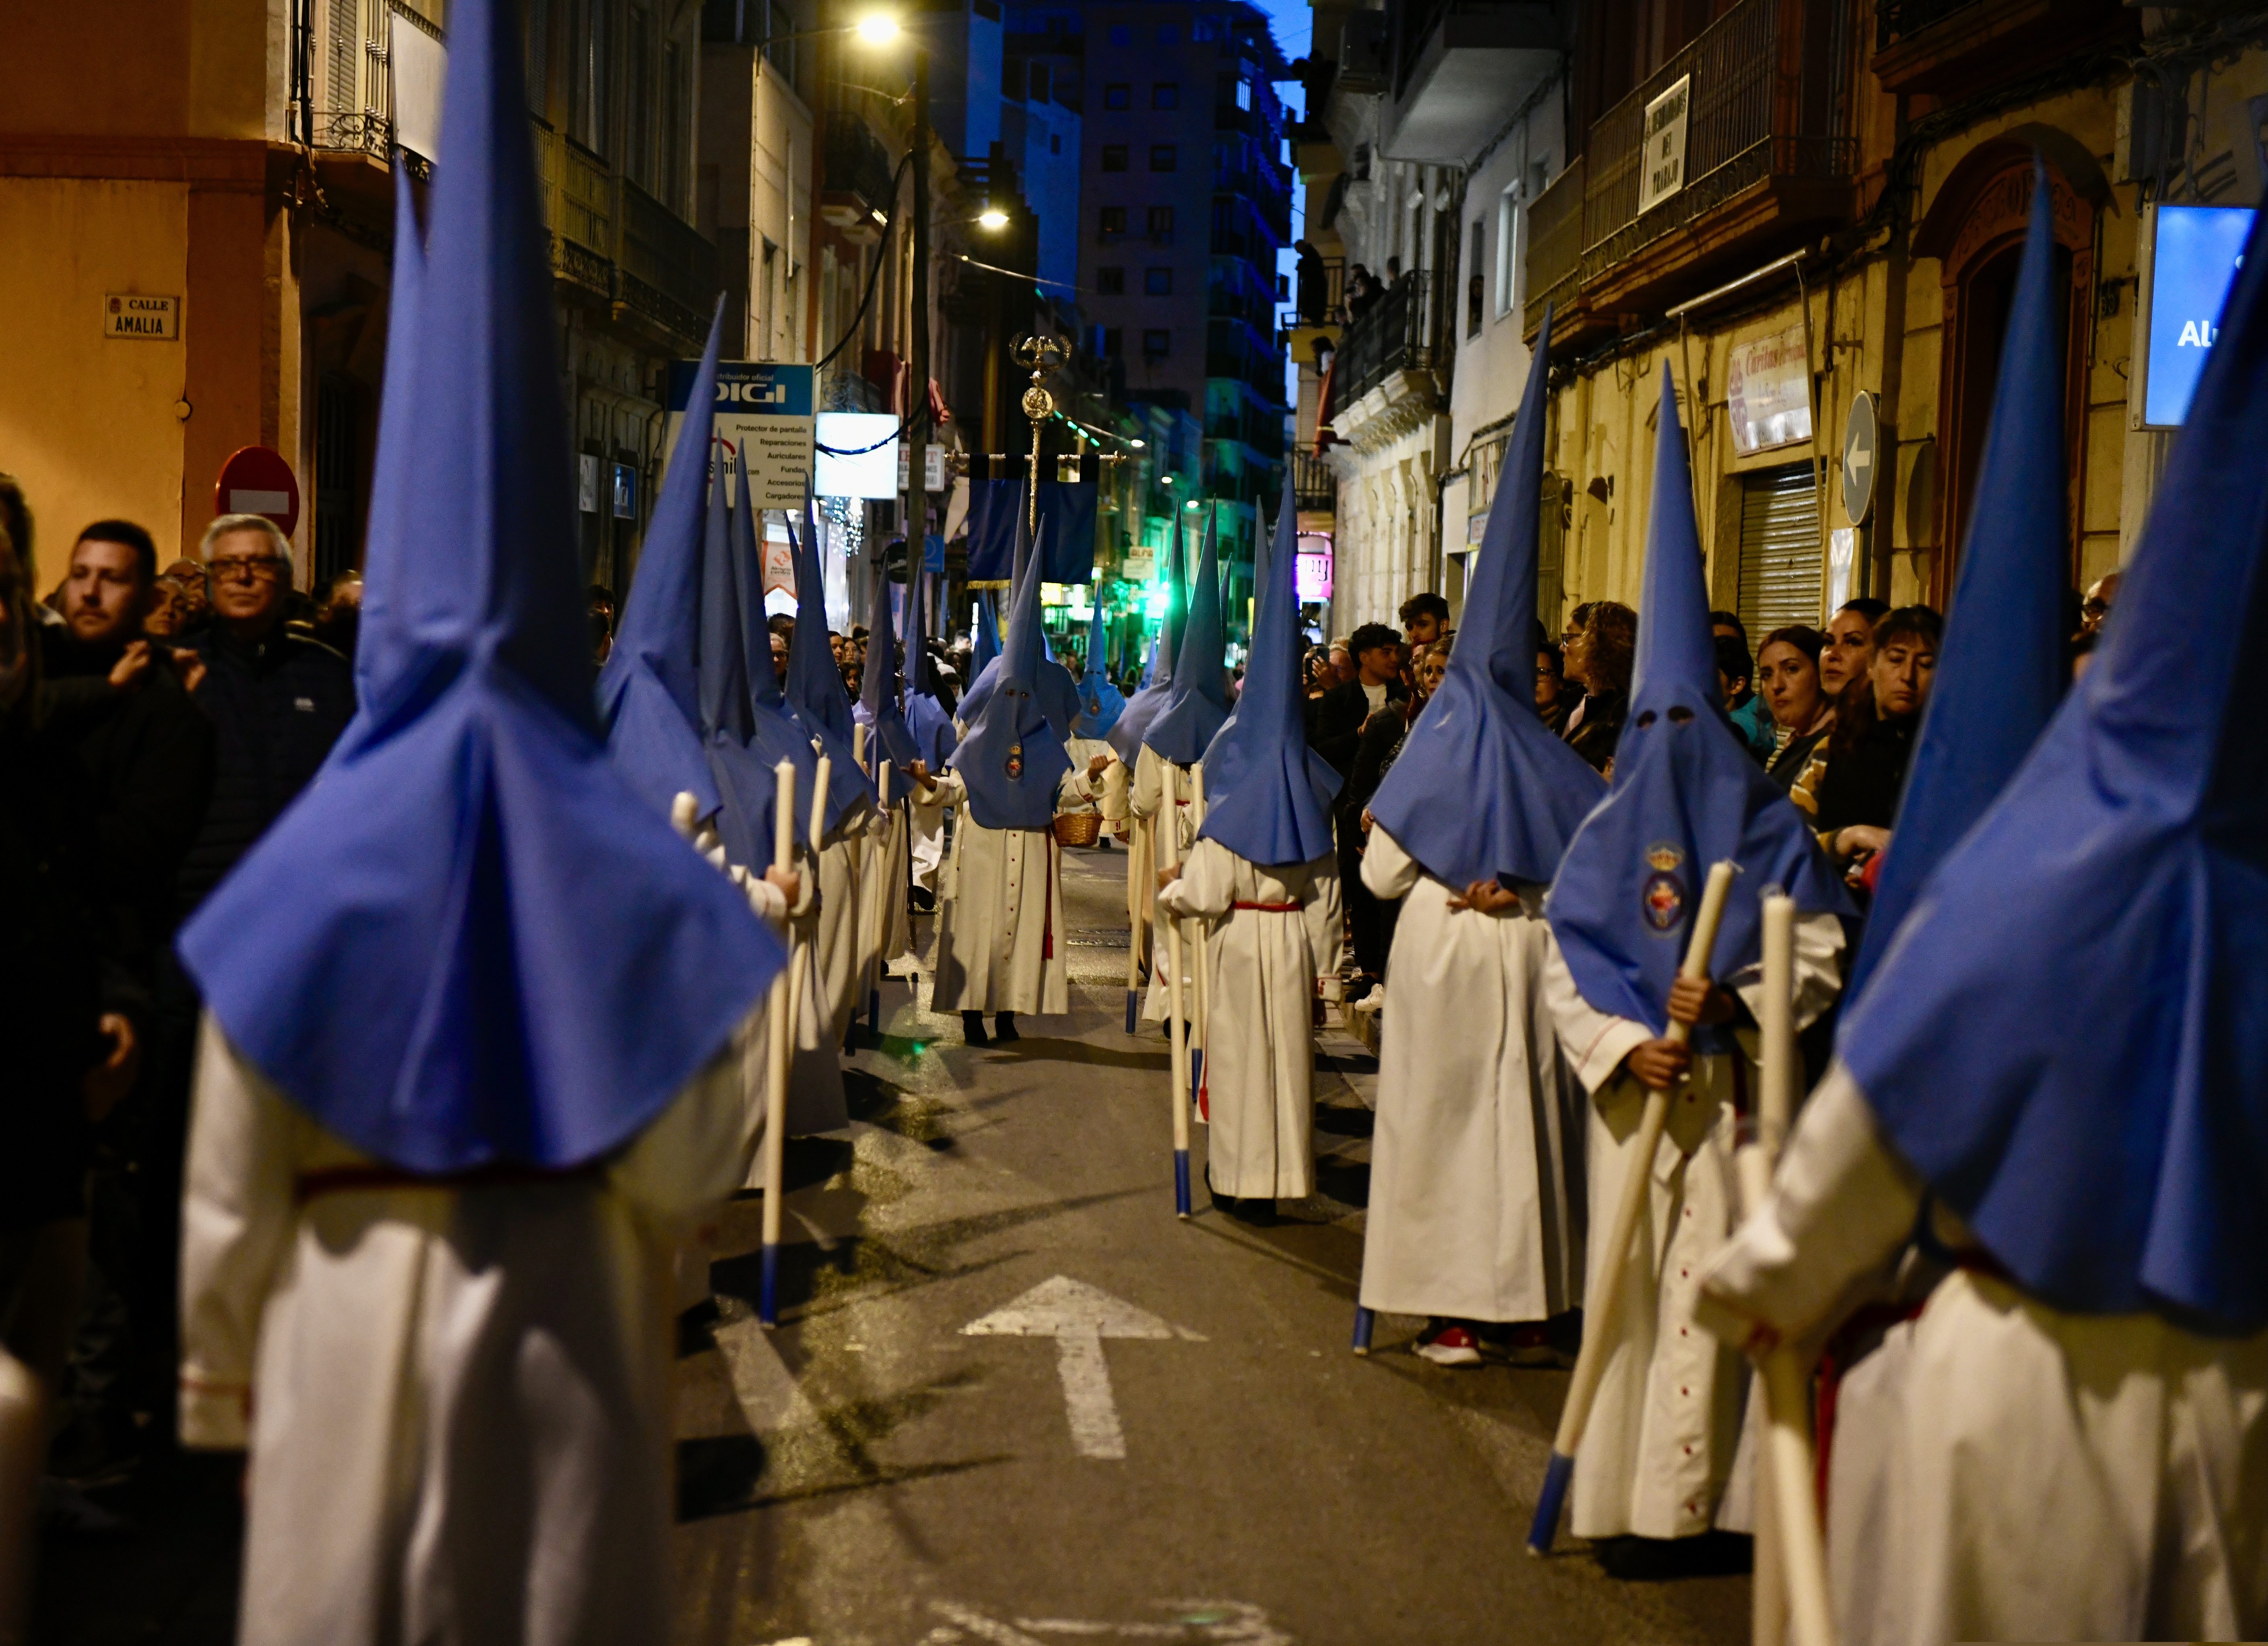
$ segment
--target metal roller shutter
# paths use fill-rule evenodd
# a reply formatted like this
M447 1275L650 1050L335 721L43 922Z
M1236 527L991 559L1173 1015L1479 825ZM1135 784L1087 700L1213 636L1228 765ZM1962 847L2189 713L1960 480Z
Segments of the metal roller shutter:
M1745 476L1741 543L1738 611L1753 641L1776 628L1795 624L1816 625L1821 622L1822 558L1815 473L1808 462Z

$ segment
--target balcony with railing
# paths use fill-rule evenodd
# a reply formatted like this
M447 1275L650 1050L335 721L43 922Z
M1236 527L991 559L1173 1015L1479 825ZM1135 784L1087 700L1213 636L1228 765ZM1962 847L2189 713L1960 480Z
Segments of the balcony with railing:
M831 118L827 125L821 150L822 174L819 209L821 218L853 240L878 240L883 220L893 211L895 196L895 170L887 150L865 122L846 113Z
M2086 49L2115 43L2139 44L2139 24L2134 9L2114 0L1875 0L1873 51L1869 65L1887 91L1958 97L1988 79L2001 83Z
M1610 328L1624 314L1655 310L1771 241L1789 243L1850 214L1858 155L1852 111L1854 50L1849 7L1839 0L1743 0L1591 125L1582 158L1549 188L1531 209L1525 328L1532 334L1550 300L1566 323L1560 336ZM1683 186L1648 210L1639 210L1647 106L1690 76Z
M1410 272L1383 292L1373 306L1349 324L1341 340L1335 365L1334 395L1337 405L1344 409L1399 373L1431 373L1446 365L1454 351L1454 343L1446 333L1441 277L1438 270L1421 269Z
M626 181L622 184L621 301L632 310L680 335L697 337L706 332L709 312L720 284L718 247L636 185Z
M1309 452L1294 452L1291 458L1295 506L1304 513L1335 513L1336 492L1336 476L1326 460Z
M591 301L606 303L615 318L638 321L666 347L689 348L703 336L721 282L718 247L675 213L622 176L600 158L538 120L530 121L555 277Z

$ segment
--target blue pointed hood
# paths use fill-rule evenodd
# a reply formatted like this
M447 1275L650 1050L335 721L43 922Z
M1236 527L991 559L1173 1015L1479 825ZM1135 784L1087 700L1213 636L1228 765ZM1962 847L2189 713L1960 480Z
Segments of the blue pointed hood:
M1086 739L1105 738L1125 710L1126 699L1108 677L1107 667L1107 614L1098 594L1095 597L1083 677L1079 684L1081 712L1072 723L1072 735Z
M824 823L830 835L861 800L871 801L874 793L853 757L850 705L828 642L820 554L814 523L806 500L801 542L790 533L796 576L798 612L784 687L786 705L793 720L831 760L829 785Z
M394 563L402 538L399 519L411 486L406 421L416 373L416 347L425 272L425 255L407 166L394 166L394 234L386 351L382 376L379 427L364 537L364 599L354 661L357 702L368 700L372 681L400 674L404 663L395 650L406 636L388 608L401 575Z
M917 751L902 712L902 684L889 587L887 579L878 584L874 595L861 699L870 719L869 761L877 771L883 758L901 766L915 758ZM914 585L909 582L909 604Z
M1174 661L1188 614L1183 587L1183 540L1179 518L1173 524L1164 554L1167 613L1153 638L1144 682L1106 740L1123 762L1130 767L1136 763L1148 729L1170 697Z
M1038 563L1035 555L1030 572L1016 585L996 684L955 749L951 764L968 789L969 813L976 823L987 829L1046 829L1052 824L1058 784L1071 768L1062 734L1050 725L1037 696L1043 666Z
M905 721L915 745L916 756L933 772L943 770L956 743L952 714L946 710L939 695L935 666L927 651L929 594L932 574L924 570L917 573L909 606L908 676L903 698Z
M761 576L735 553L735 532L726 507L727 476L719 443L704 535L697 625L700 723L704 749L722 801L716 824L729 861L759 872L772 861L777 787L771 764L749 742L755 721L742 626L744 606L739 584L745 570ZM740 473L740 497L747 498L745 467Z
M1849 902L1802 816L1748 754L1722 711L1687 455L1673 382L1664 364L1647 549L1630 718L1618 744L1609 794L1584 820L1560 863L1548 901L1549 919L1580 994L1595 1009L1667 1031L1666 996L1683 957L1686 929L1709 867L1728 858L1739 866L1712 960L1711 975L1724 978L1760 960L1761 901L1769 888L1784 888L1802 913L1852 914ZM1727 1030L1701 1029L1694 1036L1696 1049L1722 1052L1733 1044Z
M1053 656L1042 626L1039 632L1040 657L1036 665L1035 697L1059 739L1067 740L1084 709L1079 683ZM996 657L979 670L956 709L956 716L964 726L972 726L1004 676L1004 658ZM1023 582L1029 579L1036 589L1042 577L1043 560L1039 553L1027 551L1021 557L1011 596L1012 606L1019 599ZM1042 520L1040 530L1043 540L1049 522Z
M2185 427L2176 439L2092 667L2070 692L2014 779L1935 870L1843 1027L1838 1047L1895 1148L2029 1292L2067 1310L2110 1314L2147 1310L2224 1333L2251 1333L2268 1320L2268 973L2260 958L2268 915L2268 758L2254 700L2268 657L2268 213L2256 218Z
M1501 469L1446 673L1369 805L1373 817L1431 875L1459 891L1475 881L1549 883L1578 827L1605 791L1593 768L1542 722L1534 708L1537 561L1550 325L1547 313Z
M1197 576L1190 594L1188 622L1176 648L1173 683L1163 706L1144 731L1141 741L1163 758L1185 766L1197 762L1227 716L1225 679L1225 642L1214 525L1208 517Z
M1288 473L1268 582L1260 591L1245 684L1233 721L1219 733L1204 756L1209 808L1199 836L1216 840L1248 862L1263 866L1304 865L1334 850L1330 804L1341 784L1339 774L1307 744L1294 571L1295 518Z
M679 792L693 793L698 817L711 817L722 803L702 737L697 624L715 387L723 308L720 299L653 513L615 638L598 683L599 713L610 753L633 789L666 819Z
M611 762L596 728L547 250L522 89L525 60L513 7L501 0L457 0L415 367L383 417L379 475L416 475L369 562L379 588L379 651L342 748L182 929L180 951L231 1042L298 1108L350 1145L413 1173L453 1173L500 1163L563 1170L599 1159L635 1138L721 1050L784 963L781 948L738 891L682 842Z
M746 746L764 775L766 798L755 831L762 865L770 865L774 841L771 830L777 803L776 766L784 759L793 764L797 772L792 832L797 842L807 839L817 758L808 736L789 713L772 656L763 592L763 562L759 543L760 511L754 507L743 447L734 453L735 495L741 502L730 514L731 565L740 616L738 637L747 684Z
M2004 345L1992 416L1968 534L1927 707L1909 764L1901 802L1858 955L1846 983L1846 998L1855 999L1892 941L1926 877L1998 795L2055 712L2067 678L2062 612L2066 563L2061 323L2047 181L2036 171L2030 224Z

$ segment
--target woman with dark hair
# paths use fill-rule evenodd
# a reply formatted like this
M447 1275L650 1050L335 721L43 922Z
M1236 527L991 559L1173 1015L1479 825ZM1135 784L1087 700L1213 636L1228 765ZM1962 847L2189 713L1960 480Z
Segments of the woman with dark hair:
M1637 612L1617 602L1602 601L1588 605L1581 626L1565 649L1565 673L1584 688L1587 696L1564 732L1565 741L1597 771L1607 771L1626 717L1637 630Z
M1856 874L1889 843L1914 736L1925 709L1943 630L1943 618L1929 606L1915 605L1896 609L1884 617L1873 632L1873 655L1865 674L1851 681L1837 707L1836 723L1827 740L1826 768L1816 786L1816 824L1822 846L1842 867Z
M1757 653L1756 685L1776 728L1776 742L1765 763L1766 771L1785 792L1790 791L1835 722L1835 707L1821 689L1819 662L1825 638L1809 626L1793 625L1767 633Z
M1565 677L1562 647L1547 642L1538 646L1535 656L1535 705L1539 717L1553 734L1562 734L1580 692L1570 690Z

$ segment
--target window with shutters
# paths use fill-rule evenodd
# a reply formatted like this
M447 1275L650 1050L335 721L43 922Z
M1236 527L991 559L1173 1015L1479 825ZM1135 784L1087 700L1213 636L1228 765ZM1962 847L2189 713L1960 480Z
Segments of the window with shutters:
M1793 624L1817 625L1821 620L1822 556L1815 478L1808 462L1745 476L1740 546L1739 614L1750 636L1758 639L1773 629Z

